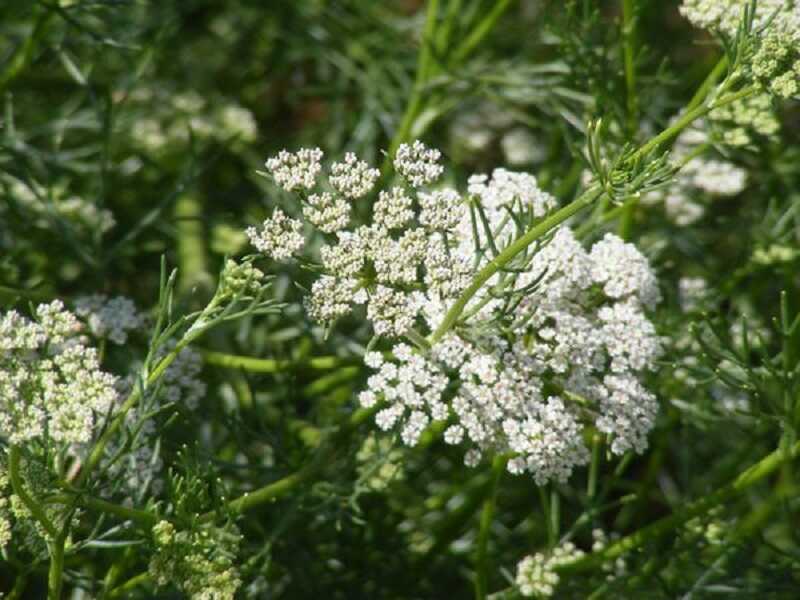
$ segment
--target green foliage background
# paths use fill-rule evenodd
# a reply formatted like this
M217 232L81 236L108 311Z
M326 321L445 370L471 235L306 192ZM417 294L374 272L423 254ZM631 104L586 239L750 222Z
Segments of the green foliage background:
M609 150L645 140L684 107L723 54L712 38L688 25L672 1L634 1L634 29L626 36L622 2L474 0L470 1L274 0L6 0L0 7L0 175L39 185L43 210L22 203L7 178L0 178L0 299L5 307L95 292L132 296L142 308L154 306L158 293L160 256L179 271L179 308L193 310L208 301L224 256L248 252L243 230L291 200L256 172L268 155L306 145L322 147L330 158L351 151L376 164L401 140L419 137L444 152L451 176L462 185L469 174L504 165L501 135L520 126L535 138L539 155L523 166L565 204L580 185L587 122L602 116ZM798 335L786 333L800 302L800 120L796 102L777 107L782 132L741 149L711 148L749 171L748 189L734 197L708 202L705 218L690 226L675 226L659 208L636 204L626 217L594 227L590 238L615 229L637 243L657 266L666 298L656 318L664 335L688 336L688 323L710 332L695 365L696 385L674 376L683 357L676 346L651 384L662 402L660 419L647 452L615 464L602 455L598 495L589 497L585 471L566 484L539 490L526 477L500 479L489 541L488 590L504 590L517 562L575 526L575 543L588 550L593 526L626 536L715 492L776 448L794 445L800 410L776 411L774 405L800 407L797 377ZM366 465L357 455L373 428L365 423L324 450L319 477L238 519L244 537L241 598L459 598L473 596L476 539L482 507L493 492L491 468L463 468L461 452L433 436L416 449L380 444ZM367 325L353 317L339 323L329 337L306 319L300 303L310 275L298 266L268 264L283 311L216 330L200 342L205 351L283 361L265 372L227 368L209 354L204 374L210 391L195 414L181 413L164 426L164 461L178 473L207 482L217 500L278 480L307 464L326 431L351 412L367 375L357 358L368 338ZM562 575L558 598L797 598L800 590L800 533L797 461L785 461L775 473L687 523L683 520L627 553L628 575L606 585L600 569ZM147 568L146 551L98 545L68 559L66 587L78 598L98 598L109 567L121 564L120 584ZM740 386L755 407L750 415L721 412L709 389L724 376L723 359L742 365ZM44 598L46 567L11 557L0 565L0 590L9 592L25 573L24 598ZM708 279L714 302L689 315L678 309L677 280L688 275ZM117 224L106 232L57 208L71 195L111 212ZM250 140L220 122L220 110L236 104L254 116L258 135ZM485 122L492 142L472 152L459 136L460 122L476 115ZM751 331L772 328L772 334L744 347L727 332L735 320ZM388 486L373 490L368 474L396 461L402 467ZM180 597L144 584L120 592L125 598ZM433 38L422 37L430 3L438 7ZM159 143L143 143L143 122L167 134ZM703 533L711 522L726 532L716 544ZM633 88L626 74L626 51L634 73ZM187 96L203 106L187 109ZM323 366L308 359L331 357Z

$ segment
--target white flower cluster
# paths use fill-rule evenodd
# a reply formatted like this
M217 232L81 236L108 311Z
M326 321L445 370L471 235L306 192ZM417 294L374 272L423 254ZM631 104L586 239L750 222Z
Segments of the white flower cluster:
M679 8L680 13L694 25L699 28L720 32L731 37L735 35L741 21L745 7L751 4L751 0L684 0ZM758 0L754 17L754 28L759 29L767 26L786 31L797 31L800 27L800 7L795 0Z
M497 272L468 303L469 324L457 333L451 332L424 354L403 343L395 344L390 361L371 353L365 361L375 370L359 400L367 407L382 403L375 420L382 430L397 428L405 444L414 445L431 421L451 421L444 437L449 444L465 443L467 464L476 464L486 452L513 452L507 468L514 473L530 472L537 482L566 479L575 466L585 464L589 455L583 439L585 425L592 425L610 436L612 452L642 451L656 415L656 401L640 381L661 353L661 342L645 313L661 299L656 278L646 259L635 247L609 234L587 252L568 228L561 228L510 272ZM366 315L377 337L399 338L436 330L448 308L492 257L493 246L501 247L519 235L519 222L534 223L556 207L556 199L540 189L534 176L497 169L491 174L470 177L467 198L448 188L427 190L404 186L380 192L373 207L373 224L336 232L336 241L323 244L320 250L322 276L314 282L306 306L312 318L328 323L351 312L357 306L366 304ZM399 149L394 165L409 184L432 183L442 172L437 153L417 142Z
M152 529L156 550L149 564L149 573L153 581L159 586L176 585L193 600L233 600L242 583L233 562L241 540L241 536L238 531L201 529L192 531L177 531L170 522L161 520ZM220 540L226 541L221 545Z
M286 260L303 247L304 242L302 222L287 216L281 209L275 209L271 217L263 222L261 230L251 227L247 228L246 233L252 244L261 252L277 260Z
M319 194L313 194L308 197L307 203L303 208L303 214L306 219L320 230L326 233L334 233L348 226L350 211L350 204L343 198L332 194L328 192L323 192Z
M342 162L334 163L327 180L335 191L311 194L304 202L303 214L309 222L325 233L335 234L335 240L321 245L320 252L323 275L314 282L305 306L313 319L327 323L348 314L356 306L366 304L367 316L378 335L396 337L404 335L415 323L421 311L423 295L414 288L426 282L441 295L452 298L468 284L468 270L464 258L454 253L444 239L458 228L466 213L466 206L459 194L453 189L422 190L409 187L397 187L380 191L373 207L373 224L348 230L349 206L347 200L364 196L373 189L380 173L349 153ZM257 249L276 259L287 258L302 247L302 224L277 209L272 218L265 222L261 232L249 227L247 233ZM416 142L400 147L395 158L397 169L409 183L418 186L433 183L444 170L437 162L440 153ZM293 166L295 173L281 178L303 180L312 185L319 173L317 167L300 174L302 168ZM280 153L280 164L300 165L303 161L290 159L288 153ZM267 161L268 166L275 167L277 163Z
M786 98L797 96L800 91L800 4L795 0L759 0L755 5L754 21L753 26L758 35L757 44L754 54L749 59L749 73L763 89L779 97ZM751 0L684 0L680 9L681 13L696 26L732 37L736 34L746 7L751 4Z
M611 450L619 455L630 450L643 451L657 411L656 398L643 387L639 376L653 368L661 352L661 341L644 312L661 300L656 279L645 258L631 245L609 234L587 253L567 228L558 229L550 243L531 258L529 270L518 277L518 287L537 282L509 317L506 337L483 334L473 340L451 333L424 356L403 343L393 346L393 360L384 360L379 353L369 353L364 362L378 372L368 379L368 389L361 393L360 402L367 408L381 401L387 405L377 414L376 422L382 430L398 427L404 443L415 444L425 427L433 420L449 420L453 423L444 431L447 444L467 443L466 463L476 465L484 451L513 452L507 468L514 473L530 472L538 483L566 479L574 467L586 463L589 455L582 436L586 421L611 437ZM492 318L492 308L483 308L475 318L476 324ZM435 306L436 300L429 296L424 306ZM477 301L490 307L485 297Z
M130 299L122 296L111 298L101 294L78 297L74 302L75 314L87 323L90 332L97 338L106 338L112 342L119 345L125 344L129 333L143 327L145 321L144 315L140 314L135 305Z
M470 194L477 196L481 199L485 208L492 212L507 208L511 209L519 206L524 209L529 209L535 218L540 218L556 207L556 202L555 198L540 188L536 179L532 174L509 171L500 167L493 171L491 177L484 175L475 175L470 177L468 190ZM506 212L501 216L507 216Z
M302 149L295 153L283 150L276 156L267 160L265 166L279 186L287 191L293 191L297 189L310 189L314 187L317 177L321 170L321 160L324 153L318 148L312 149Z
M12 310L0 316L0 434L15 444L32 441L45 436L58 443L78 444L90 441L98 417L107 413L117 400L116 378L101 370L97 350L86 345L84 339L76 335L81 330L81 324L73 314L65 310L62 302L57 300L51 303L37 306L35 322Z
M584 552L577 548L569 541L555 547L549 554L538 553L527 556L518 563L515 581L515 585L520 594L525 597L548 598L552 596L560 580L556 568L561 565L572 562L584 556Z
M334 163L331 167L329 182L336 190L349 199L357 199L369 193L374 186L380 175L380 170L370 167L365 161L359 161L352 152L348 152L345 156L343 161Z
M755 81L763 90L780 98L792 98L800 95L800 28L795 21L791 30L777 30L771 27L769 32L763 37L751 61L750 70ZM800 5L795 4L796 17L800 17Z
M412 187L421 187L435 182L443 173L443 167L439 162L441 154L438 150L428 148L418 140L410 144L401 144L396 153L393 164L398 174L406 180Z

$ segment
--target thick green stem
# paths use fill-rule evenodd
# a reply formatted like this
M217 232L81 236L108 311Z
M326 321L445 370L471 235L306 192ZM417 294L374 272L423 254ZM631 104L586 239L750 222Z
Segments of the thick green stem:
M599 552L588 555L571 563L561 566L558 570L563 573L583 572L591 569L607 561L612 560L648 542L656 539L676 529L691 519L705 513L739 494L772 474L784 463L796 457L800 450L800 441L788 449L778 449L740 474L731 482L705 497L689 505L685 508L643 528L634 533L611 544Z
M635 4L634 0L622 0L622 13L623 19L622 24L623 56L627 98L628 133L632 136L638 131L638 98L636 86L635 46L636 40L636 29Z
M728 66L728 62L727 55L723 55L695 93L686 108L687 111L692 110L700 105L704 102L713 86L718 82L720 78L724 73Z
M437 22L439 10L439 0L428 0L426 19L417 66L415 81L403 116L389 148L382 170L384 174L388 173L389 167L398 147L410 138L415 121L425 108L427 99L422 95L429 82L438 72L432 51L437 48L442 51L442 41L449 42L454 16L449 10L441 31L437 34ZM456 47L448 57L441 56L450 69L454 69L464 61L482 42L510 6L513 0L499 0L492 8L472 29L461 44ZM450 6L450 10L458 10L460 3Z
M209 272L206 247L207 236L205 230L203 217L205 213L201 198L196 194L190 191L178 197L174 207L174 212L177 234L177 241L178 271L180 275L178 282L178 291L183 295L191 295L197 287L205 290L209 289L212 284L212 278Z
M66 504L75 502L83 508L89 509L117 516L125 520L130 520L148 528L156 524L159 520L157 516L145 510L130 508L112 503L95 497L77 493L75 494L59 494L51 496L47 499L47 503L58 504Z
M6 600L19 600L21 599L27 585L28 579L27 573L18 574L13 587L8 595Z
M722 97L710 104L703 104L694 108L685 110L676 122L646 143L636 152L631 156L632 160L636 160L641 159L647 156L672 140L676 137L695 120L707 114L714 109L731 103L749 96L756 92L756 88L751 86Z
M64 551L66 536L65 532L58 535L55 540L48 544L48 548L50 556L50 563L48 573L48 600L60 600L63 583Z
M474 51L493 28L497 22L510 6L513 0L499 0L492 8L488 14L473 28L471 32L455 51L452 58L452 64L457 65L466 58Z
M135 576L111 591L107 596L109 598L125 598L129 597L131 592L138 587L145 584L150 583L151 579L149 573L145 572Z
M415 120L422 110L423 104L422 92L427 83L427 78L432 74L431 59L431 52L434 42L439 0L429 0L427 7L425 27L423 33L418 59L415 79L409 100L404 114L389 148L382 170L384 174L388 172L392 160L399 146L408 140Z
M601 453L602 437L599 433L595 433L592 438L592 442L591 459L587 483L587 499L593 501L597 492L597 486Z
M303 367L315 370L324 370L338 368L343 362L341 358L334 356L326 356L314 357L298 361L288 360L262 359L251 357L234 355L211 351L203 351L203 356L207 364L226 368L237 369L255 373L272 373L281 372L289 368Z
M496 500L498 484L509 457L505 455L499 455L494 458L492 466L492 478L490 486L490 491L484 502L481 514L477 543L475 583L475 600L485 600L488 592L489 556L488 549L488 543L491 531L491 527L496 509Z
M638 104L638 97L636 87L636 76L635 53L636 33L635 0L622 0L622 23L623 57L626 88L627 128L629 139L634 139L639 129ZM638 201L637 195L626 199L622 208L622 213L618 226L618 236L624 240L629 240Z

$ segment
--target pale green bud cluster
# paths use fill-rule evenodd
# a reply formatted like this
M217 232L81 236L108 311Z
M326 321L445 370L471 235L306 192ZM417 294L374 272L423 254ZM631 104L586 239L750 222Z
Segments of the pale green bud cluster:
M264 273L249 262L238 263L232 259L228 259L222 272L220 291L223 294L233 296L250 296L257 295L260 291L263 285Z
M232 600L241 583L233 563L241 538L240 534L235 530L212 527L188 531L178 531L172 523L162 520L153 527L153 538L156 548L149 565L149 573L155 583L160 586L175 584L193 600Z
M709 115L711 123L721 136L723 143L730 146L745 146L751 144L756 136L767 138L773 137L780 131L780 124L773 109L770 96L766 94L760 94L739 100L715 109Z
M796 32L780 31L769 31L760 41L759 45L752 58L750 69L755 80L759 85L772 94L781 98L797 97L800 92L800 41Z
M558 566L575 561L586 554L569 541L555 547L549 554L537 553L526 557L518 563L515 580L516 588L523 597L547 598L552 597L561 578L555 570Z

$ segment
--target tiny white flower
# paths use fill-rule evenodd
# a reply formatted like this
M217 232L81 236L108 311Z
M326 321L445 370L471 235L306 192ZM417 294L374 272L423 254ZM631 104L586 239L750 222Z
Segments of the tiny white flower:
M324 153L318 148L312 149L302 149L295 153L291 153L283 150L276 156L267 160L265 166L280 187L287 191L292 191L298 189L310 189L314 187L318 176L321 170L321 160Z

